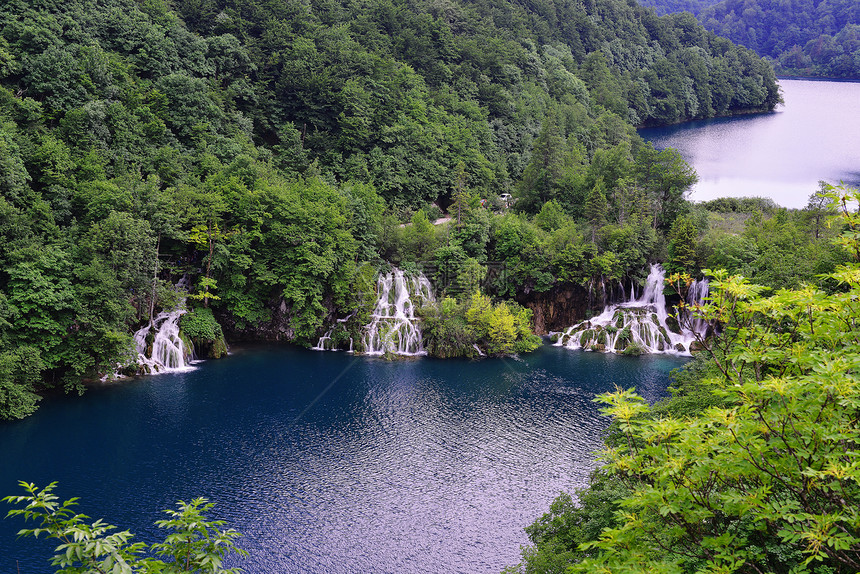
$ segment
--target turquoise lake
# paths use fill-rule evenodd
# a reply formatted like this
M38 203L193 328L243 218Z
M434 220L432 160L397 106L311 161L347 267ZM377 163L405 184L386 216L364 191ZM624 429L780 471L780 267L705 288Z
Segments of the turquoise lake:
M599 393L633 385L650 401L664 395L670 372L685 360L664 356L634 358L572 351L547 345L523 358L470 361L421 359L395 361L286 347L248 347L222 360L201 363L195 371L138 378L89 391L85 396L46 399L35 417L0 426L0 493L18 493L17 481L59 482L58 495L81 497L80 511L133 531L143 540L156 541L158 533L152 523L177 500L205 496L217 503L215 514L245 534L241 544L252 556L238 564L250 573L290 572L313 573L491 573L518 561L520 545L528 542L522 529L546 511L556 494L585 485L608 422L592 399ZM39 573L49 571L46 559L54 543L14 538L21 521L0 520L0 572Z

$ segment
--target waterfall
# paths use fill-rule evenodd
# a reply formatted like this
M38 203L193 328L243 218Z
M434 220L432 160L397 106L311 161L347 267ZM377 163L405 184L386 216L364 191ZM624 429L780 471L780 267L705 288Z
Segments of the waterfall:
M343 325L357 314L357 310L351 313L346 317L337 320L335 325L330 328L318 341L317 345L310 348L311 350L322 351L339 350L332 342L332 336L336 328ZM350 346L348 352L353 352L352 345L352 337L349 338Z
M317 345L311 348L311 350L320 351L332 350L336 350L331 345L331 337L335 327L332 327L319 339Z
M419 320L415 315L416 305L435 302L432 287L428 279L422 274L407 276L402 270L394 268L390 273L380 276L377 283L377 301L369 324L364 327L364 333L362 337L364 352L371 355L396 354L409 356L425 354Z
M668 314L663 293L665 272L660 264L653 264L641 295L635 299L635 290L631 288L631 296L628 301L606 306L601 314L571 327L558 335L556 345L576 349L618 353L670 353L689 354L691 345L695 340L695 333L703 334L707 326L702 320L691 320L695 331L685 331L678 324L676 319ZM689 305L700 304L707 293L707 280L701 280L693 284L688 292L687 301Z
M138 355L138 363L142 370L150 374L188 370L192 351L187 349L179 335L179 323L181 315L185 313L182 303L178 308L168 312L163 312L156 316L151 323L135 332L134 339ZM147 340L152 332L152 339L151 354L147 356L148 345Z

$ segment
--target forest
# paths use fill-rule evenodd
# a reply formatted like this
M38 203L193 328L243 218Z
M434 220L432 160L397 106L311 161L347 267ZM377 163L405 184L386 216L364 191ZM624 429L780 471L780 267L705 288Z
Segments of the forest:
M658 18L650 11L623 0L543 3L530 9L500 1L449 3L306 3L111 1L18 1L7 2L0 14L0 352L0 417L19 418L34 412L41 394L52 389L81 392L93 379L138 370L131 333L180 301L174 284L184 277L189 284L185 334L217 356L227 339L270 339L312 345L335 320L356 311L351 329L361 324L379 268L429 262L472 278L490 261L505 260L515 280L487 289L493 305L460 292L435 320L439 355L461 354L474 339L503 353L532 346L528 314L505 298L602 276L635 280L646 261L663 258L666 235L688 207L683 194L696 177L676 152L654 150L635 135L635 126L771 109L781 100L771 67L752 53L706 31L687 15ZM457 222L435 227L430 221L454 205ZM488 321L502 321L503 334L490 341ZM514 210L497 205L502 192L516 197Z
M652 6L660 13L689 12L694 13L707 29L748 48L769 59L779 76L793 76L850 79L860 78L860 6L852 0L819 1L813 0L793 0L786 2L771 0L725 0L718 2L711 0L644 0L643 5Z
M131 334L160 311L178 306L177 282L188 284L184 334L217 356L223 338L276 340L309 346L341 318L346 334L366 323L377 275L395 265L405 270L438 269L453 277L436 310L423 310L431 353L440 357L469 355L478 344L490 354L522 353L537 345L529 297L606 281L641 282L647 262L664 261L678 295L704 271L712 280L712 297L697 312L720 336L701 340L702 352L675 377L670 399L650 406L630 388L599 397L613 419L601 468L583 491L563 495L527 530L532 543L509 572L856 572L860 567L857 459L860 217L853 209L858 191L823 186L802 210L785 210L764 199L726 199L693 205L684 198L697 176L675 150L657 150L637 136L635 127L773 109L781 99L772 67L753 52L705 30L689 13L658 17L654 11L625 0L548 0L524 5L495 0L414 2L163 0L10 0L0 12L0 416L15 420L33 413L44 393L81 391L104 375L139 372ZM24 483L11 515L32 520L23 536L54 536L62 546L53 563L60 568L161 572L191 570L224 571L223 559L238 550L238 533L207 517L212 506L203 498L181 503L156 524L167 531L163 542L146 545L100 521L93 524L46 488ZM484 282L492 262L505 262L506 281Z

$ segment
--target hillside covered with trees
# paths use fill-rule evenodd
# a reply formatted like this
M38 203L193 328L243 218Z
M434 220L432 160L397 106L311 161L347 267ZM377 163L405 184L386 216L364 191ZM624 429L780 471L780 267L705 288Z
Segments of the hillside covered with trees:
M788 2L772 0L724 0L718 3L711 0L646 0L642 3L656 8L659 13L672 13L686 11L695 14L707 29L755 51L771 60L778 74L783 75L853 79L860 78L860 5L852 0L792 0Z
M688 15L660 18L635 4L618 0L548 2L529 8L501 1L428 3L380 2L371 6L350 2L282 3L136 0L5 2L0 21L0 417L29 415L45 388L83 389L82 383L113 372L136 370L132 332L179 301L174 284L184 276L189 286L187 330L197 340L225 332L229 338L276 339L310 345L338 318L354 313L350 329L366 318L379 266L432 260L459 271L504 259L516 279L487 294L502 298L602 276L635 280L645 262L665 254L664 237L687 207L683 194L696 177L675 152L655 150L638 139L633 126L772 109L780 98L771 68L751 52L706 32ZM494 199L505 191L517 196L516 212L481 208L481 199ZM459 217L449 226L433 226L429 221L456 203ZM455 307L466 317L469 293Z

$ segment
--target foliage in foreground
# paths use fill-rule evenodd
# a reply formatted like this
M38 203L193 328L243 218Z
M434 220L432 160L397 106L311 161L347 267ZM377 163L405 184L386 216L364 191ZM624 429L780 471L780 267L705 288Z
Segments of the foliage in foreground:
M842 285L842 291L829 295L809 286L764 296L764 289L724 272L714 272L711 301L699 311L704 318L722 325L722 336L703 342L709 359L703 383L716 399L696 413L685 409L656 413L631 389L603 395L604 412L614 417L620 437L604 451L605 464L591 489L581 494L581 507L558 508L531 528L535 548L525 550L521 572L756 572L857 572L860 568L860 467L857 460L860 437L860 264L841 265L831 277ZM840 243L856 258L860 244L860 217L845 207L860 198L858 191L841 189L834 197L842 208ZM594 506L594 498L609 480L620 485L618 494ZM599 515L608 525L599 533L583 531L585 517ZM548 535L540 523L561 525Z
M9 511L7 517L18 516L35 523L35 527L22 529L18 535L26 537L38 537L43 534L60 542L51 561L58 573L171 574L182 572L202 572L216 574L239 574L240 568L223 568L224 559L233 554L246 557L247 553L234 545L240 534L232 529L222 529L225 521L208 519L206 514L214 505L203 498L197 498L187 503L179 500L176 510L165 510L168 518L156 521L156 525L169 531L163 542L148 545L143 542L132 542L133 535L129 531L113 532L116 528L99 520L89 523L89 516L73 512L72 507L78 503L76 497L62 502L53 492L56 482L40 489L31 483L19 482L28 494L4 497L4 501L21 507Z

